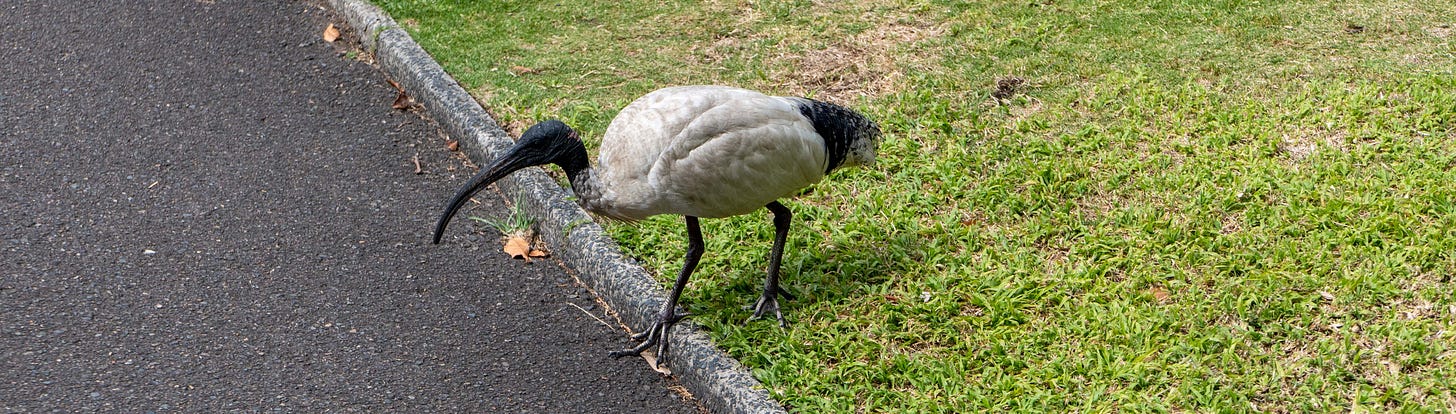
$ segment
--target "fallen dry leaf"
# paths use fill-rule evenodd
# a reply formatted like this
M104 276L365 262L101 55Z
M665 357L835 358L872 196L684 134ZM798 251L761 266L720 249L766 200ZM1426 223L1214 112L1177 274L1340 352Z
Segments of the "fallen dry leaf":
M1159 286L1153 286L1150 290L1155 300L1161 303L1167 301L1171 296L1169 292L1165 289Z
M526 235L511 234L508 238L506 243L502 250L514 259L524 259L527 263L531 262L533 258L540 258L549 257L549 252L533 248Z
M516 236L511 236L503 248L503 251L508 254L513 258L525 259L528 263L530 260L530 243L522 237Z
M514 66L509 69L511 73L518 76L528 74L537 73L538 70L522 66Z
M670 369L664 366L658 365L658 361L654 353L644 352L639 355L644 361L648 363L649 367L655 371L663 375L671 375L672 373ZM665 338L661 340L666 340Z
M395 100L392 105L392 109L402 110L406 110L410 108L410 99L404 91L400 90Z
M1008 76L1006 77L998 78L996 82L996 89L992 92L992 96L999 100L1007 99L1013 96L1020 91L1027 81L1023 78L1015 76Z
M340 33L339 29L332 24L329 24L326 28L323 33L323 40L331 43L335 41L340 37Z
M456 140L451 139L446 141L446 146L448 150L453 151L457 151L459 147L459 142Z

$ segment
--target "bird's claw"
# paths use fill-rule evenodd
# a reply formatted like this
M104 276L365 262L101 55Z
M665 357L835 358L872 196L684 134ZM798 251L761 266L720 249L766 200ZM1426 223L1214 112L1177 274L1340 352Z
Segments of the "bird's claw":
M668 315L660 315L657 322L645 331L630 336L633 341L642 341L638 345L632 348L612 352L608 355L614 359L626 356L640 356L641 352L656 345L656 352L659 365L666 365L669 358L669 339L671 329L676 323L690 315L686 312L679 311Z
M770 312L775 316L781 328L788 328L787 323L780 310L778 303L778 299L772 294L766 294L761 296L758 300L752 307L754 311L753 315L749 318L750 321L760 319L767 313ZM785 300L793 300L795 297L785 292L778 292L778 295L783 295Z
M779 299L786 301L793 301L798 299L797 296L781 289L777 289L775 293ZM744 305L741 309L748 310L757 310L763 303L768 294L765 294L760 297L756 303L751 305Z
M646 339L649 334L653 330L649 329L649 330L630 335L630 339L634 341L642 341ZM618 352L613 352L614 357L620 356L615 354Z

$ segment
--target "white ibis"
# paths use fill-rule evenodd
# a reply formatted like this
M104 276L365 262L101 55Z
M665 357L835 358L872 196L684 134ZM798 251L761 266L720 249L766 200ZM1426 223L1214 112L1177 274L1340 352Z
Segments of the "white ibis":
M512 148L464 184L449 203L436 225L433 242L438 243L451 217L474 193L516 170L553 163L565 171L580 206L597 215L624 221L634 221L661 214L684 215L688 232L688 250L669 297L651 328L632 337L643 342L633 348L611 353L613 357L635 355L656 344L658 357L666 362L671 327L688 314L676 311L678 299L704 250L698 218L723 218L766 208L774 215L775 234L763 294L752 307L754 320L771 313L786 327L777 297L792 300L793 296L779 289L778 274L792 213L778 199L791 196L838 168L873 164L880 132L876 124L860 114L840 106L806 98L769 96L755 91L721 86L687 86L659 89L632 102L617 115L603 136L597 167L591 167L587 151L575 131L560 121L550 120L529 127Z

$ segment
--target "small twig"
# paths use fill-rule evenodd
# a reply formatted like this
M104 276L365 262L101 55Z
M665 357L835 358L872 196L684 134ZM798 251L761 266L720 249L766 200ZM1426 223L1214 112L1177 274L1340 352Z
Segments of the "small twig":
M616 329L611 325L605 321L591 313L585 309L575 304L570 302L565 302L568 304L580 310L597 321L605 326L609 329Z
M423 174L422 167L419 157L418 153L414 155L413 159L416 169L414 173L417 174Z

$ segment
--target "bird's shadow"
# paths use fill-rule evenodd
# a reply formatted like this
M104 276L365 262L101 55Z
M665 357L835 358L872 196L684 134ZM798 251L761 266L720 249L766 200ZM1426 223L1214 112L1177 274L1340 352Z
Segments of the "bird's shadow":
M877 294L907 269L906 263L922 250L924 243L921 238L890 231L875 235L831 234L820 226L810 208L802 213L796 211L794 226L790 231L780 272L780 287L798 298L791 301L780 300L780 307L788 323L794 324L806 310L828 303L837 304L859 302L858 298ZM714 234L704 229L708 247L703 261L716 261L706 269L702 266L692 279L692 295L685 298L684 306L694 314L721 314L725 322L741 324L753 313L746 306L754 303L763 292L773 231L768 214L751 214L729 220L748 220L727 224L734 228L756 229L749 232L720 231ZM748 246L763 253L757 255L709 258L713 253L715 244L721 246L731 244ZM762 321L763 326L774 326L770 321Z

